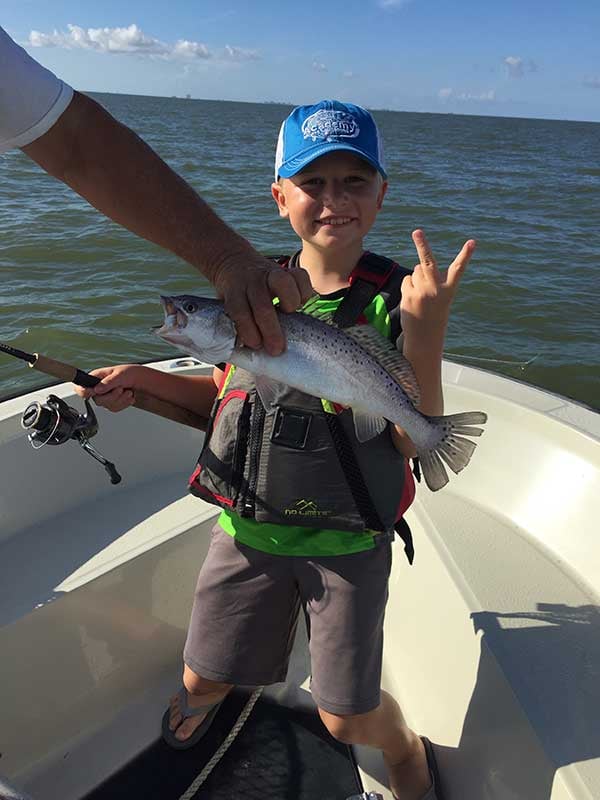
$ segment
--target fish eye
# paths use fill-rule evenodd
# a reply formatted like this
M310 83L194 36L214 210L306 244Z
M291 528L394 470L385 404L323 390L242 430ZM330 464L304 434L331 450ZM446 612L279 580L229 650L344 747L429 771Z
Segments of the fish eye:
M198 306L195 302L191 301L186 301L183 305L183 310L188 314L194 314L197 310L198 312Z

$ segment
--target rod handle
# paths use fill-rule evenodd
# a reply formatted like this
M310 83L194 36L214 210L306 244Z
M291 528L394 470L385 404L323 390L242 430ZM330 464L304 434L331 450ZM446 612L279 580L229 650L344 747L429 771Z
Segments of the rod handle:
M92 388L100 382L100 378L91 375L71 365L50 358L40 354L34 353L35 360L33 363L29 363L29 367L53 376L65 382L72 382L85 388Z

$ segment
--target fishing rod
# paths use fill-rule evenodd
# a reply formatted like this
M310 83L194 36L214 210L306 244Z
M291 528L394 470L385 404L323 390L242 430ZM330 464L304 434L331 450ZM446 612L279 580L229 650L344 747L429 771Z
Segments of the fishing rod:
M86 412L82 414L52 393L43 404L37 401L30 403L23 413L21 421L23 427L29 431L28 438L35 450L45 445L55 445L62 444L71 439L77 440L84 450L103 465L113 484L119 483L121 478L114 464L101 455L88 440L98 432L98 423L95 413L88 399L84 400ZM70 382L85 388L92 388L98 384L101 379L73 366L36 353L29 353L0 342L0 351L25 362L32 368L66 382ZM136 391L133 405L140 409L200 430L206 430L207 420L198 414L140 391Z

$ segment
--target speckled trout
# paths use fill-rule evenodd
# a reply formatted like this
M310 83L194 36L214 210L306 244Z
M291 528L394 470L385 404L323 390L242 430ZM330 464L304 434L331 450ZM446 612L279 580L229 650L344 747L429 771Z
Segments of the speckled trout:
M275 408L279 391L285 385L352 409L355 431L359 441L365 441L381 432L389 422L402 427L415 445L425 480L431 490L436 491L449 482L445 464L457 474L468 464L476 445L468 437L480 436L487 417L484 412L468 412L442 416L428 416L418 412L419 389L411 366L394 345L370 325L357 325L341 329L334 324L331 314L280 313L279 320L286 337L287 348L283 354L273 357L263 350L254 350L239 345L234 324L225 312L223 303L218 300L187 295L161 298L165 316L164 324L156 331L162 338L207 363L229 362L253 374L256 380L257 391L268 414Z

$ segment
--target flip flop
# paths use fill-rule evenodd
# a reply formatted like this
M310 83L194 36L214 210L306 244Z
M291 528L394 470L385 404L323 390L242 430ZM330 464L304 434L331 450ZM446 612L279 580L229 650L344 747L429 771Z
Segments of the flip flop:
M188 694L186 689L183 686L178 693L180 712L182 716L181 722L175 730L171 730L169 726L170 714L170 708L167 709L162 718L162 739L171 747L178 750L184 750L193 747L205 734L210 726L224 700L215 703L198 707L190 707L187 700ZM189 737L183 741L176 738L175 734L180 726L186 719L202 714L206 712L206 717Z
M432 782L432 785L421 800L445 800L441 787L441 779L433 747L429 739L421 735L421 739L425 748L427 762ZM399 800L394 794L394 800Z

